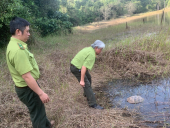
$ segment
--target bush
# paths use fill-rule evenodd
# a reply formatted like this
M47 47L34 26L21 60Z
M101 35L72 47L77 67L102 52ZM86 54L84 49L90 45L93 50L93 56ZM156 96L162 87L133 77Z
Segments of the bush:
M34 24L36 28L41 32L39 33L43 36L46 36L50 34L61 34L63 32L64 34L71 33L72 31L71 27L74 25L72 23L68 21L68 17L67 15L57 11L54 15L49 18L46 17L37 19L36 20Z
M51 4L55 5L56 4L58 0L55 0L56 3L51 3L54 1L48 1L46 6L44 1L40 1L37 3L36 4L34 0L11 0L5 1L7 0L1 0L0 3L0 15L1 13L0 22L0 47L3 47L7 45L10 39L9 25L12 18L15 16L23 18L30 22L32 26L32 28L38 32L40 32L41 36L45 36L51 34L60 34L63 32L64 34L71 33L72 31L71 27L73 26L71 22L69 22L69 18L67 14L64 14L58 11L53 11L56 10L56 7L52 8L51 5ZM45 6L39 6L37 5L45 5ZM33 40L33 38L31 42L35 42L35 40L34 41Z
M10 39L10 37L9 26L5 25L6 24L1 23L2 26L0 28L0 34L1 32L0 37L0 48L1 48L7 45Z
M7 0L1 0L0 3L0 15L1 13L0 20L0 47L3 47L7 45L10 39L10 30L9 25L11 20L14 16L18 16L24 18L29 17L28 8L27 8L22 5L20 0L11 0L5 1Z

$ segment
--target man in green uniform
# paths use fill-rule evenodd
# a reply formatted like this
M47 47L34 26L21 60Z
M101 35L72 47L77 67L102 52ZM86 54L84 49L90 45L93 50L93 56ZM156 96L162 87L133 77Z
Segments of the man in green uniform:
M72 59L70 69L71 71L78 80L81 86L83 87L84 91L84 96L86 96L88 101L89 106L96 109L102 109L104 108L98 105L97 105L96 101L95 96L91 87L91 76L88 71L88 69L91 70L95 62L96 55L99 55L104 47L105 47L105 45L102 41L98 40L97 40L90 46L92 47L87 47L78 52L74 58Z
M7 64L13 80L15 84L15 89L18 96L21 101L26 105L29 110L33 128L51 128L54 123L54 120L50 123L46 116L46 114L44 104L45 103L49 102L49 98L47 94L43 92L36 81L39 77L40 74L38 66L35 60L34 56L27 48L27 44L25 43L28 39L30 35L29 31L29 27L30 23L24 19L17 17L15 17L11 20L10 25L10 32L12 36L9 43L7 47L6 56Z

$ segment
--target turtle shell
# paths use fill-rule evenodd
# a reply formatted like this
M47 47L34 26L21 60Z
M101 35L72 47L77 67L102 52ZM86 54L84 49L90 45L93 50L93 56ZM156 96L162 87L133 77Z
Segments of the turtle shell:
M144 99L140 96L138 96L134 95L136 96L132 96L128 98L127 97L127 101L132 104L136 104L144 101Z

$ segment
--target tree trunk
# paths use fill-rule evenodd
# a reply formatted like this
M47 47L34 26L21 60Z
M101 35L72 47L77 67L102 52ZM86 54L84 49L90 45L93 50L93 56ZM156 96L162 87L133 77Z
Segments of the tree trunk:
M159 4L157 2L157 10L159 10Z
M163 11L161 19L161 24L162 26L162 22L164 15L164 11Z
M128 29L128 26L126 21L126 29Z

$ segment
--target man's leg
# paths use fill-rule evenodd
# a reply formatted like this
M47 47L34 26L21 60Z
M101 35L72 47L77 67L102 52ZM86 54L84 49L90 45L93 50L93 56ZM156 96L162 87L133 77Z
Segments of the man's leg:
M92 84L91 77L90 73L89 73L87 69L85 76L86 74L88 81L89 79L90 85Z
M84 93L87 98L89 106L91 106L97 103L96 102L95 96L92 89L90 82L85 74L85 80L84 78L85 83L85 87L82 89L84 89Z
M51 124L47 118L45 110L45 106L44 105L37 94L28 87L24 88L21 88L15 87L15 89L20 100L26 105L29 110L32 123L33 127L34 128L51 128Z
M86 74L86 75L90 83L90 87L92 84L92 82L90 73L89 73L87 69ZM86 97L85 93L84 96ZM95 93L94 94L95 96Z
M94 94L92 88L91 88L91 83L93 83L91 82L91 76L90 73L88 72L88 70L86 71L86 74L85 74L90 84L90 87L91 89L90 90L89 89L87 89L87 92L85 93L85 97L87 95L87 98L92 95L91 94L95 95L95 93ZM89 106L95 108L95 109L105 109L99 105L97 105L96 103L92 105ZM86 87L84 88L84 91ZM92 92L90 92L92 90ZM90 95L88 96L88 95ZM89 93L89 94L88 94ZM96 101L96 100L95 101Z
M85 81L85 87L83 87L84 91L85 96L86 95L88 102L89 106L91 106L97 103L96 102L95 96L91 87L91 83L90 85L91 80L90 82L86 75L85 73L84 83ZM75 67L75 66L71 66L70 69L71 71L78 80L80 83L81 75L81 71L78 71L80 70Z

